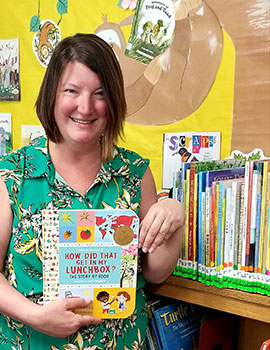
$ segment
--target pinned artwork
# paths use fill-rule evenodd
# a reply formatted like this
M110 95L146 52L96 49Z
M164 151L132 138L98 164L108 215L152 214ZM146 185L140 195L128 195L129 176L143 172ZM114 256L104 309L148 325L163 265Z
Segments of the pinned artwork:
M59 25L62 19L63 14L67 13L68 7L68 0L58 0L56 4L56 8L59 15L60 13L60 18L56 25L54 21L47 19L40 21L40 2L38 8L38 14L33 16L30 21L30 31L35 32L33 39L33 51L38 60L42 66L47 67L51 57L53 51L56 46L61 39L61 33Z
M42 66L47 67L54 49L58 43L61 39L61 34L60 27L51 20L45 20L40 23L39 30L35 32L33 39L33 50L36 57Z
M90 299L90 304L86 307L75 310L80 314L90 314L102 318L125 318L131 315L135 307L138 251L138 241L139 219L133 210L60 210L43 210L42 217L42 227L44 243L43 258L43 270L44 274L43 289L45 303L56 300L60 298L83 297Z
M11 113L0 113L0 156L11 151L12 149L12 134L11 129L12 131L11 124Z
M20 89L19 66L19 43L18 38L0 40L0 101L20 101Z

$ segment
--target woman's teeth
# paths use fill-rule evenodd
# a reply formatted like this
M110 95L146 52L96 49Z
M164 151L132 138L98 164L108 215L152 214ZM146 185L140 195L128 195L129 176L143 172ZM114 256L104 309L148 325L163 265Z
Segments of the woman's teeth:
M95 119L93 120L86 120L88 121L84 120L77 119L70 117L74 122L81 124L90 124L94 121L95 121Z

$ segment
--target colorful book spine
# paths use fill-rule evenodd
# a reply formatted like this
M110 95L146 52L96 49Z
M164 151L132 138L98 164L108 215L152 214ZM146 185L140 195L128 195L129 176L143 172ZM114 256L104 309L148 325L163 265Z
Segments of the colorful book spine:
M190 165L189 176L189 200L188 221L188 259L189 261L193 261L193 257L194 233L194 207L195 187L195 162L191 162Z
M241 269L245 271L248 271L249 256L250 246L250 231L251 209L252 188L253 170L253 161L248 161L246 162L245 171L245 195L244 205L243 238L243 243Z
M264 242L264 231L265 223L266 209L267 199L266 199L268 188L267 177L268 179L268 174L270 170L269 162L267 161L268 162L264 162L263 167L262 189L261 207L260 226L260 237L258 251L258 273L262 273L263 258Z
M244 223L244 211L245 191L245 182L240 185L240 204L239 223L239 230L238 234L239 238L238 243L238 249L237 262L238 270L241 270L242 265L243 245L244 237L243 239Z
M264 242L263 247L262 266L262 273L264 274L266 273L267 263L268 245L270 238L268 235L269 212L270 202L270 173L268 173L267 176L267 188L266 195L265 210L264 229L263 227L264 233L263 240Z
M258 199L258 195L261 193L262 181L263 163L259 162L255 163L254 164L253 174L252 185L251 208L251 214L250 212L251 217L250 222L250 247L249 256L248 271L252 272L254 269L255 247L256 233L257 213L258 207L257 203Z
M227 187L225 190L225 203L226 201L225 210L225 223L224 242L224 260L223 265L225 269L227 269L229 265L230 248L231 236L231 210L232 194L232 190L231 186L227 183Z

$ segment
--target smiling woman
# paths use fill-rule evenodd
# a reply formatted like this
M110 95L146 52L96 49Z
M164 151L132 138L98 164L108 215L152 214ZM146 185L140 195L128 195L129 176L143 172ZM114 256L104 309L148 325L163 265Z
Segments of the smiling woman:
M141 350L147 348L145 343L147 316L143 287L146 280L155 283L164 281L174 269L179 256L181 231L184 224L185 214L180 203L171 199L156 202L156 191L148 160L131 151L116 146L116 142L122 132L126 109L122 74L116 57L110 46L100 38L92 34L78 34L61 41L54 51L46 72L36 103L37 114L46 132L46 137L35 138L30 144L0 158L0 273L0 306L0 336L1 350L9 350L11 346L19 349L26 346L28 350L62 350L67 348L94 349ZM62 299L43 305L42 232L42 209L55 210L60 208L79 209L133 209L141 220L139 236L139 260L135 310L131 316L121 319L102 320L91 315L78 315L73 310L91 305L91 301L80 297ZM77 242L92 241L94 236L89 227L83 227ZM62 239L71 240L72 232L65 228ZM122 223L118 223L117 238L123 238ZM104 266L100 273L108 273ZM124 299L119 301L124 310Z

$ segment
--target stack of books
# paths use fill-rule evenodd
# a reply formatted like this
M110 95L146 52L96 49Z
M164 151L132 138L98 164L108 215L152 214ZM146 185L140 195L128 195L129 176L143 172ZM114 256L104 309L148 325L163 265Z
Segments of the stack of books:
M179 200L183 205L187 214L187 219L182 238L182 247L177 267L173 273L182 277L195 279L206 284L221 287L229 287L246 291L270 295L270 225L269 221L270 205L270 168L269 159L260 160L224 159L225 160L199 161L182 163L179 170L174 172L173 181L173 197Z

